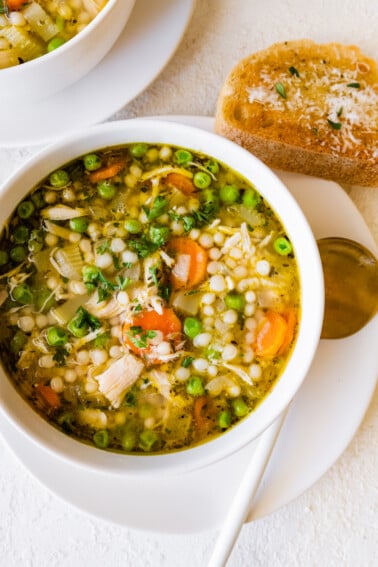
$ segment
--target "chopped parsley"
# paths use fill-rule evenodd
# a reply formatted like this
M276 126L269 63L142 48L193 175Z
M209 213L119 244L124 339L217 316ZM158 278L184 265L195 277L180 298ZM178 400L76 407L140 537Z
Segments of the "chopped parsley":
M103 254L108 251L110 250L110 244L109 240L106 240L101 243L101 244L97 246L96 251L99 254Z
M352 83L347 84L347 87L359 89L360 87L360 83L356 82L352 82Z
M187 368L189 367L194 360L194 357L188 356L187 356L182 360L181 365L182 367Z
M159 266L157 263L149 268L149 272L151 275L152 280L155 285L157 286L159 285L158 274L159 270Z
M69 353L65 348L59 347L61 348L57 348L53 356L53 360L56 362L58 367L61 367L65 365L66 361L66 357L67 357Z
M210 224L211 222L217 215L219 208L214 202L209 202L204 204L201 208L193 212L192 214L196 222L196 226L201 227L205 225Z
M88 326L90 329L95 330L101 327L101 323L99 319L93 315L89 313L86 309L81 306L76 310L75 320L76 326L82 328L80 327Z
M168 200L160 195L155 198L151 208L144 206L142 207L149 221L156 219L166 212L168 205Z
M99 268L92 266L86 266L83 270L83 279L88 291L93 291L97 288L98 294L99 302L103 301L111 295L113 291L117 291L124 290L131 281L130 278L117 275L115 283L107 279Z
M157 332L153 330L144 330L139 326L131 326L127 334L131 342L138 348L142 349L147 348L148 344L148 339L152 339L157 336Z
M173 220L184 223L183 224L184 230L184 232L191 232L189 231L196 227L196 220L194 216L185 214L186 215L180 215L174 212L175 211L170 211L169 213L169 217Z
M148 257L151 254L158 250L159 245L151 241L144 235L139 238L135 239L129 239L129 247L137 253L139 257L144 258Z

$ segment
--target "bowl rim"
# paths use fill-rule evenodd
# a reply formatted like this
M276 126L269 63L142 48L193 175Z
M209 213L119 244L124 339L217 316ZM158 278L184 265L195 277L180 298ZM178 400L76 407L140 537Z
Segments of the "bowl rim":
M300 324L295 346L285 369L264 401L243 420L226 432L214 439L193 447L165 454L143 455L120 454L109 451L102 451L78 441L61 432L51 425L46 428L46 421L36 413L18 393L8 377L0 382L0 411L25 435L35 443L55 456L77 466L114 474L133 474L180 473L203 467L226 457L237 451L261 434L289 405L305 378L318 346L323 319L324 299L323 275L319 253L314 235L301 209L282 181L262 162L237 144L214 133L195 127L164 120L139 118L96 125L66 137L44 148L33 156L5 181L0 191L0 198L8 201L0 216L5 220L14 209L17 202L48 173L85 153L103 148L141 141L176 145L204 153L221 161L248 179L266 199L283 224L293 242L298 264L302 295ZM13 392L11 396L16 407L2 398L7 383ZM288 230L286 218L282 219L282 212L294 216ZM25 419L31 420L33 427L32 432L25 424ZM27 177L31 179L25 188L22 181ZM305 263L308 273L303 273L301 266ZM284 379L291 375L291 383ZM180 140L191 139L191 144ZM270 202L273 195L274 205Z
M25 62L21 65L17 65L5 68L0 70L0 79L5 79L14 75L19 75L26 69L32 71L35 66L42 65L46 62L52 61L74 49L79 42L84 41L87 36L92 33L93 29L94 28L101 24L102 20L106 18L108 12L112 11L118 2L125 6L130 6L130 15L136 0L107 0L106 4L96 16L89 22L85 28L57 49Z

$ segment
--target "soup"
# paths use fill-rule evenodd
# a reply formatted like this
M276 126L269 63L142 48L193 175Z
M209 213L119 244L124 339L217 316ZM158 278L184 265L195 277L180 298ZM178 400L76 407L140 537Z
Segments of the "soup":
M41 0L35 1L21 0L0 1L0 69L15 66L31 60L56 49L72 38L89 24L106 4L108 0L70 0L66 1L56 0Z
M166 452L187 448L218 436L247 416L269 393L285 366L295 342L300 311L300 284L293 247L279 219L254 186L224 164L191 150L167 145L139 143L103 149L81 157L56 170L35 187L17 207L3 229L0 241L0 314L2 321L0 340L2 362L16 389L48 422L78 440L112 451L135 452Z

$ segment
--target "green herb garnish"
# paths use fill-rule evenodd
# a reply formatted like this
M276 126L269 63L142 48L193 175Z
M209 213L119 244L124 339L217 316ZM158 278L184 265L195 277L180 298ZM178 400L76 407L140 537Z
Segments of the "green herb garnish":
M109 297L113 291L117 291L125 289L132 279L125 277L117 276L115 282L110 281L105 277L100 269L94 266L85 266L83 269L83 280L89 292L97 289L98 293L99 303Z
M154 201L151 208L144 206L142 207L149 221L153 220L157 218L166 212L168 205L168 201L165 197L157 196Z
M328 124L334 129L336 130L340 130L342 125L340 122L334 122L329 119L327 119Z
M129 239L129 247L137 253L139 257L143 258L147 257L154 252L159 248L159 244L154 243L147 239L145 235L141 237L136 239Z
M288 69L291 74L291 75L295 76L299 78L300 76L300 75L297 69L294 66L290 66L292 67L288 67L290 68Z
M280 82L279 82L275 84L275 89L278 94L283 98L286 99L287 97L286 91L284 85Z
M182 367L187 368L189 367L194 360L194 357L188 356L187 356L182 360L181 365Z
M108 240L106 240L96 247L96 252L101 255L110 250L110 241Z
M66 361L66 357L67 357L69 353L68 352L65 348L57 348L53 356L53 360L56 362L58 367L64 366Z
M127 334L133 344L138 348L147 348L148 344L146 340L155 338L157 336L157 332L153 330L144 330L139 326L132 326Z
M360 88L360 83L356 82L354 82L347 84L347 87L360 89L358 88Z
M87 324L93 331L101 327L101 323L99 319L90 313L84 308L81 306L77 309L75 318L77 326L81 327Z

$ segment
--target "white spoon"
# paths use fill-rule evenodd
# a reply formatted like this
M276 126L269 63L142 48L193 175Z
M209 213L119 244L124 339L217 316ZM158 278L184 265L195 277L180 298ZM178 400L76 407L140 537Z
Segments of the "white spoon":
M288 410L284 410L286 411L278 417L260 437L257 447L250 461L242 478L241 483L234 497L232 504L225 521L219 533L218 538L208 565L208 567L221 567L225 566L234 546L241 528L250 508L271 455Z

